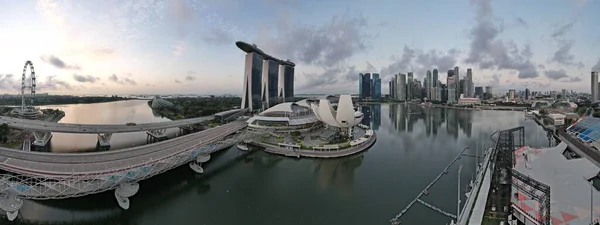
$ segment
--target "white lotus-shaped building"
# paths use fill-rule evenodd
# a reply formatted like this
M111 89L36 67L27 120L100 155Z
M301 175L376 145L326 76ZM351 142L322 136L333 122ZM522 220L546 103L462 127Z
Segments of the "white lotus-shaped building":
M353 103L350 95L340 95L337 110L337 112L333 107L329 100L325 99L320 99L318 104L312 104L311 107L314 113L320 121L330 126L341 128L351 128L360 123L363 118L363 114L360 112L355 112Z

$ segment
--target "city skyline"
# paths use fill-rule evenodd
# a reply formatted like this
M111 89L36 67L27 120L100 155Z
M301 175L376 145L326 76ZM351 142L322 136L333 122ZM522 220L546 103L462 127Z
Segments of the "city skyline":
M201 3L181 0L167 1L139 1L134 3L58 1L42 0L4 3L0 10L7 22L0 24L0 29L10 32L0 44L0 91L15 94L19 92L21 72L25 61L31 60L35 66L39 92L57 94L232 94L241 96L244 77L244 54L232 44L238 40L257 44L259 48L283 60L289 59L295 63L295 93L357 93L358 73L379 73L382 84L387 84L394 74L414 72L414 79L423 80L427 70L439 69L439 81L446 81L446 71L458 65L461 79L467 74L466 69L471 67L474 86L492 86L494 91L504 92L510 89L523 90L589 90L589 74L593 69L600 70L600 57L594 52L600 52L600 31L594 28L600 20L600 1L575 0L529 1L515 8L515 1L495 1L481 0L412 2L380 1L366 4L354 0L339 8L333 2L250 1L205 1ZM381 93L389 93L388 85L382 85Z

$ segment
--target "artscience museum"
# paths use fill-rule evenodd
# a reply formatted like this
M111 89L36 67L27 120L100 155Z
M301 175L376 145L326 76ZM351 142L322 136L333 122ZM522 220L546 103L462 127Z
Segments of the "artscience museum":
M261 133L260 138L255 138L247 143L264 147L266 152L295 157L318 157L325 158L347 156L362 151L368 148L374 143L376 138L372 129L360 123L364 116L362 112L356 111L350 95L340 95L337 104L333 104L328 98L320 99L303 100L296 102L281 103L265 110L247 120L249 132Z

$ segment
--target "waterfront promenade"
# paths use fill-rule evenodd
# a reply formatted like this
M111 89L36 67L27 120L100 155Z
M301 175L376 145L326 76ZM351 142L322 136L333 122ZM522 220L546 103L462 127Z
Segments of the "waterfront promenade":
M361 144L351 147L345 149L325 151L313 150L296 149L294 150L266 143L260 142L253 142L252 144L260 146L266 149L263 151L273 154L282 155L292 157L298 157L321 158L335 158L347 156L355 154L363 151L371 147L375 143L377 138L375 133L369 137L369 140Z

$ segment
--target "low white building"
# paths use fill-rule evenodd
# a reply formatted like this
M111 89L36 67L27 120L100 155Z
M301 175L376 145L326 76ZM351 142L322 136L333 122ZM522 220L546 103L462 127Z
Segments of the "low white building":
M458 105L472 105L481 104L481 100L478 98L466 98L462 93L458 101Z
M546 120L548 124L553 125L564 125L565 123L565 117L567 117L563 114L549 114L546 116Z

